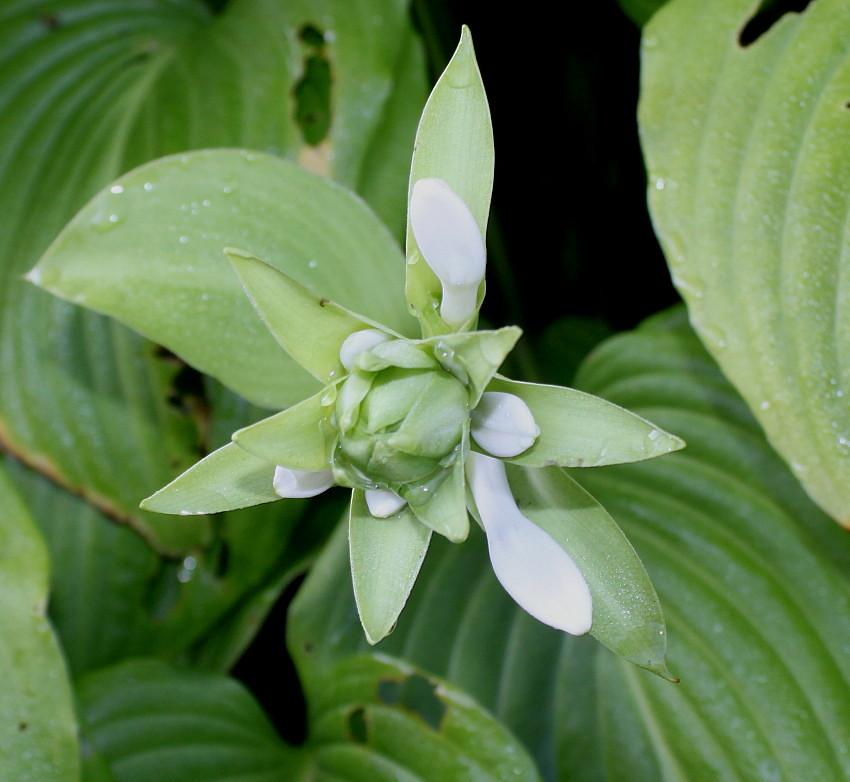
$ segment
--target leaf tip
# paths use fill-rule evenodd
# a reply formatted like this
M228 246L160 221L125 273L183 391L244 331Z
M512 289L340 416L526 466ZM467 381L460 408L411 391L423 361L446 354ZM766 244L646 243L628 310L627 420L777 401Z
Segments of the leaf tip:
M40 287L42 284L42 274L40 265L37 265L24 275L23 275L22 279Z

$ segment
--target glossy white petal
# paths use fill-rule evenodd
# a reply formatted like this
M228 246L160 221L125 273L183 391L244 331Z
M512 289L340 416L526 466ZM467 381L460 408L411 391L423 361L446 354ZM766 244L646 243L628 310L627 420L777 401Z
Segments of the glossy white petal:
M325 491L335 484L332 470L320 471L311 471L295 470L280 466L276 466L273 481L273 486L276 493L283 498L306 498L315 496Z
M541 432L527 404L518 396L503 392L485 392L471 416L471 434L478 445L492 455L503 458L517 456L532 446Z
M486 250L477 222L466 204L441 178L425 178L414 182L410 202L410 222L416 242L426 262L441 281L443 292L440 315L451 326L458 326L475 313L477 292L485 273Z
M521 607L541 622L574 635L584 634L590 629L592 621L592 601L588 585L575 563L553 538L522 515L510 491L503 462L471 451L466 462L469 485L485 529L493 569L502 586Z
M350 334L343 342L340 349L340 360L346 370L350 371L354 365L357 358L360 354L390 339L389 335L377 329L365 329Z
M387 518L393 515L406 505L407 501L392 490L385 490L375 489L375 490L365 490L365 500L370 513L373 517L380 518Z

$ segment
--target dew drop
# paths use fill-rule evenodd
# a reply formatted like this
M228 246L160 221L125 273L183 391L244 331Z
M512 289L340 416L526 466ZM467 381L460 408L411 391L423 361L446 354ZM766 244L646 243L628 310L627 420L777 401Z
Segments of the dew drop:
M180 244L187 244L189 240L190 239L186 236L180 236L178 240Z
M117 185L110 187L110 192L114 194L120 194L124 192L124 190L123 186Z
M153 190L154 189L154 185L152 183L148 182L143 184L143 189L144 191L149 192Z

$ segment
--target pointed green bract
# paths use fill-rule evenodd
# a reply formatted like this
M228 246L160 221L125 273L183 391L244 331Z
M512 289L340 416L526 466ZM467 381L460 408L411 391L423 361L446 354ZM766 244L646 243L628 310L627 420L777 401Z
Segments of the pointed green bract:
M470 398L470 406L475 406L489 383L523 332L517 326L510 326L494 331L484 331L442 335L431 338L427 342L433 346L435 355L442 365L460 379L469 384Z
M322 382L328 382L341 373L340 348L347 336L358 331L380 326L348 311L335 303L302 285L267 262L241 250L227 248L225 252L258 314L277 342L297 363Z
M208 150L163 158L129 172L90 201L59 235L29 276L30 281L66 299L115 317L177 354L194 367L213 376L255 403L270 407L291 405L317 390L315 381L286 355L260 322L221 249L230 246L244 247L316 291L315 302L324 297L367 314L394 329L409 329L413 324L403 304L403 259L391 235L364 203L347 190L276 157L242 150ZM319 363L324 367L331 359L323 355Z
M141 503L142 508L160 513L187 515L206 514L247 507L280 499L272 487L275 465L267 460L257 458L232 442L210 454L163 488Z
M415 487L400 493L409 500L410 508L422 524L454 542L462 542L467 538L469 531L469 519L466 504L466 494L464 468L464 461L458 457L449 475L434 489L433 496L423 502L422 488Z
M666 667L666 632L664 619L656 593L643 565L626 537L605 509L585 490L559 467L536 469L509 465L506 472L518 506L524 515L554 538L576 563L590 588L593 602L593 624L590 632L601 642L626 659L665 678L672 679Z
M533 467L556 465L567 467L591 467L640 461L662 455L683 448L685 444L681 439L662 430L641 417L604 399L570 388L520 382L496 377L486 390L514 394L527 403L541 432L534 444L525 452L506 461Z
M332 433L329 420L331 408L322 402L328 400L329 389L324 389L317 394L292 407L257 423L239 430L233 434L233 440L239 447L260 458L275 464L298 470L329 470Z
M437 367L437 361L417 343L404 340L393 340L378 345L370 351L362 353L358 361L358 367L368 371L377 371L390 366L413 369L428 369Z
M488 102L476 60L469 30L464 27L457 50L431 93L420 120L412 163L408 197L416 180L435 177L444 180L468 206L485 237L493 182L494 158L493 134ZM407 270L406 293L409 302L416 312L426 336L451 331L439 316L435 308L441 297L440 281L421 256L408 219L407 238ZM483 295L483 283L479 301Z
M363 628L370 643L376 643L391 632L407 600L427 551L431 535L431 530L418 521L408 507L388 519L378 519L371 516L366 505L364 491L353 490L349 521L349 543L351 571L357 608Z

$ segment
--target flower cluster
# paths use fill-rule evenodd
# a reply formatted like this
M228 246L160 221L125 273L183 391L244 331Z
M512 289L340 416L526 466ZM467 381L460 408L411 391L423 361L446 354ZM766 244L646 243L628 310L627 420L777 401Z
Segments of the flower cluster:
M326 470L307 471L276 465L273 487L281 497L312 497L336 484L363 490L369 512L376 518L391 518L407 505L422 523L435 528L427 507L461 465L475 504L470 508L486 531L494 573L511 596L529 613L550 626L578 635L590 630L593 604L587 584L570 556L546 533L522 515L512 497L501 458L514 457L529 449L541 433L527 404L516 395L498 391L481 391L499 368L491 362L482 374L467 357L492 339L493 332L470 332L463 342L441 336L415 341L394 336L390 331L372 328L353 332L340 345L340 361L347 374L331 388L325 398L334 402L326 420L335 435ZM456 329L475 319L478 309L477 296L485 271L485 249L479 229L465 203L441 179L427 178L414 183L410 204L411 225L422 256L441 281L440 318ZM463 541L468 531L466 509L454 509L455 527L438 530L454 541ZM511 345L519 333L510 331Z

